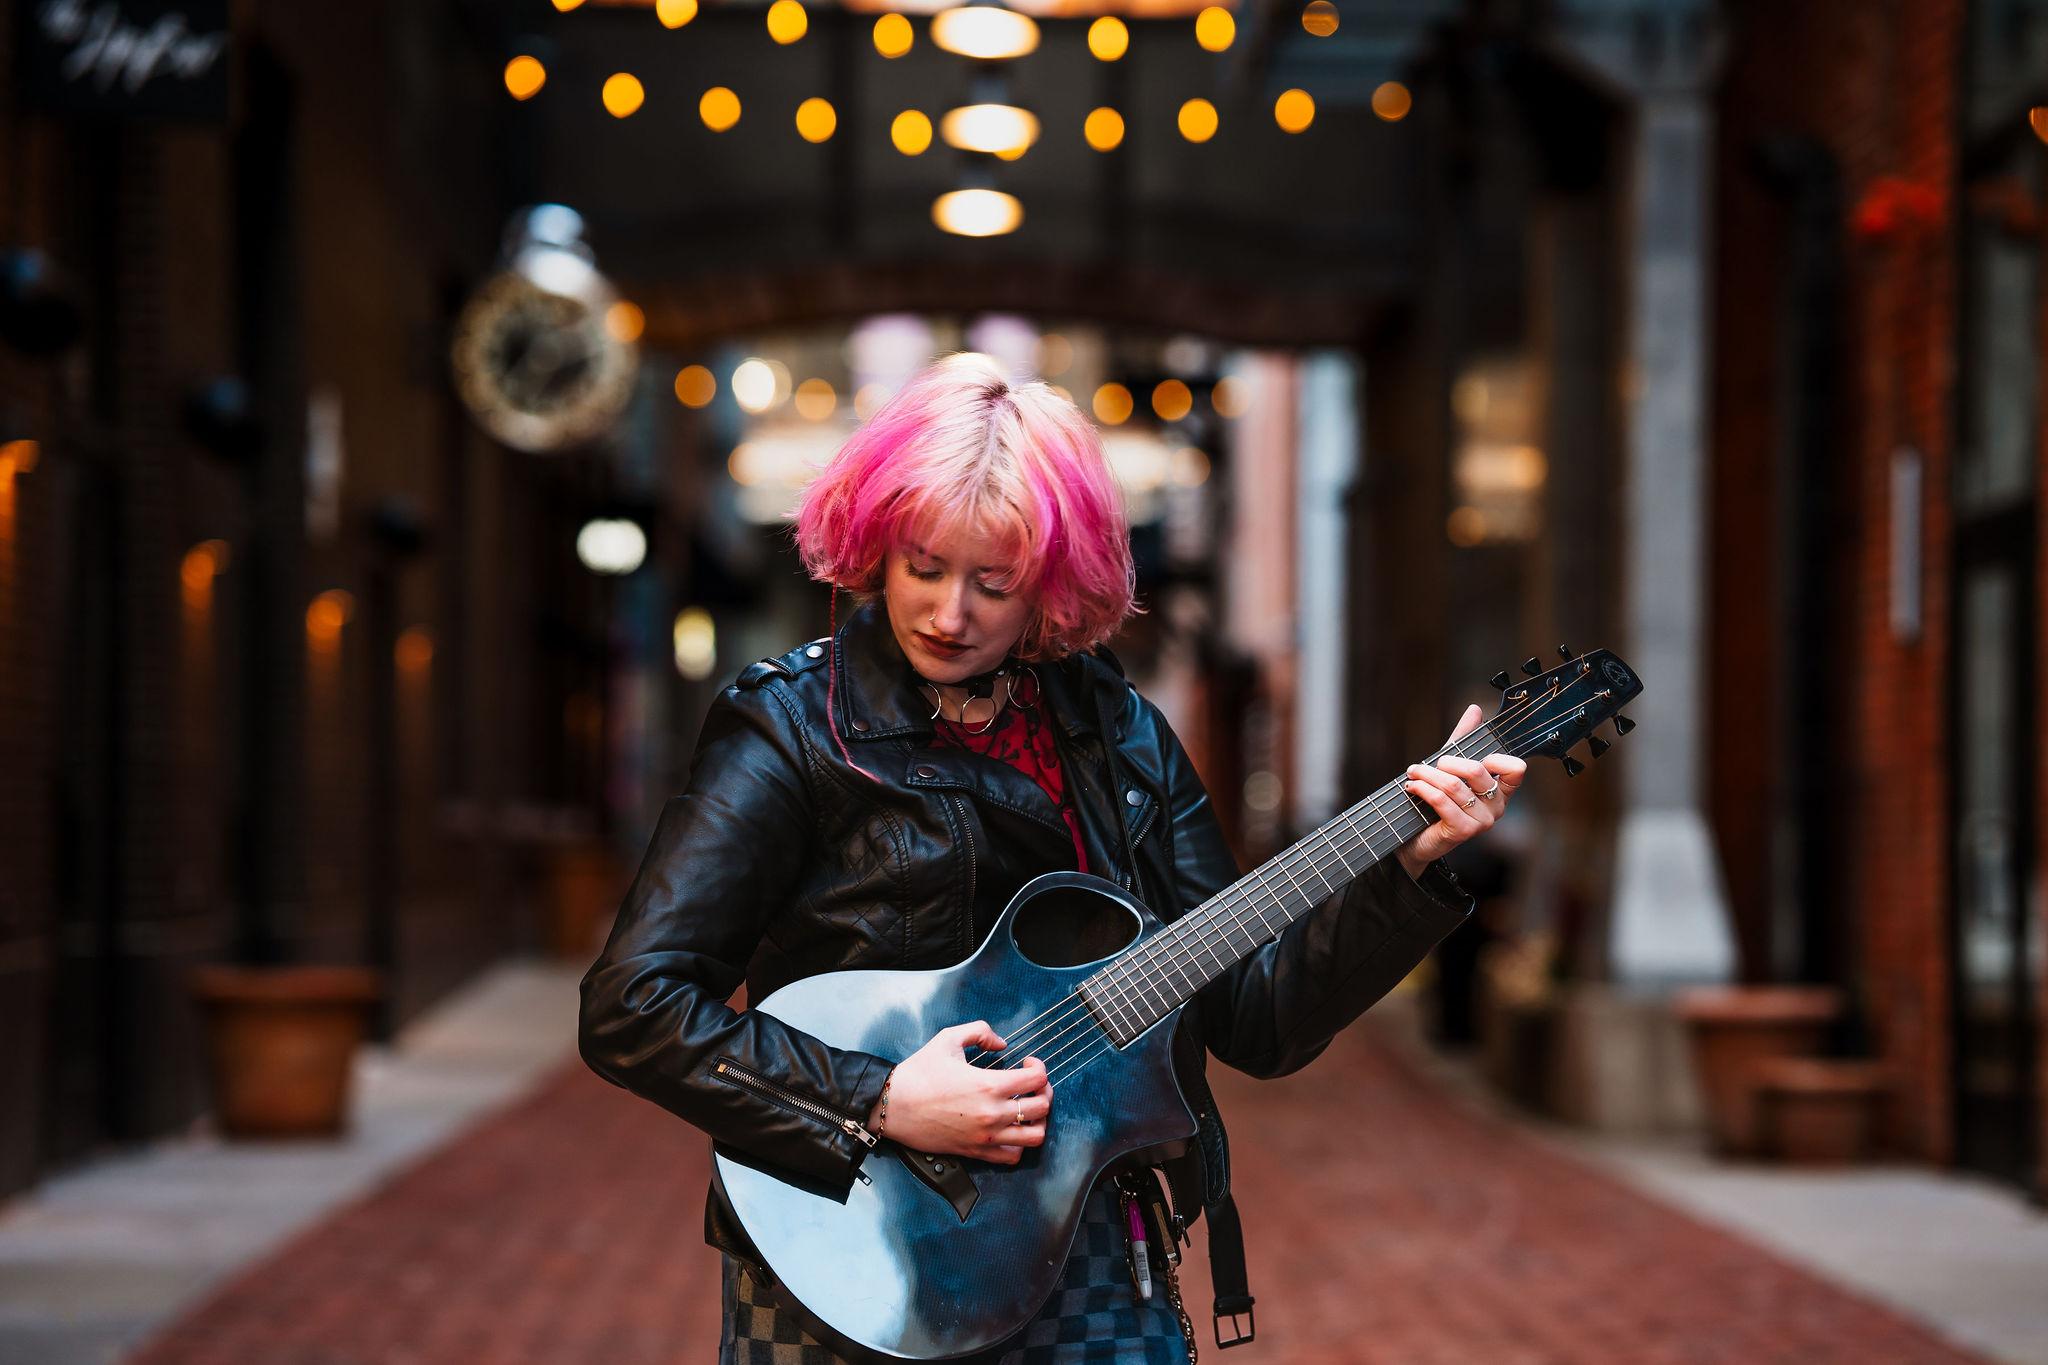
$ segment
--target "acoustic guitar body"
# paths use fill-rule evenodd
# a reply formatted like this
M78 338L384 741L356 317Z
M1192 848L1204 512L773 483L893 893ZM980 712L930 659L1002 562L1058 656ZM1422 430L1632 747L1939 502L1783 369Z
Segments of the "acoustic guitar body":
M1007 1042L995 1065L1035 1054L1047 1062L1054 1090L1046 1141L1013 1166L911 1153L884 1137L843 1199L719 1143L714 1148L714 1183L775 1277L774 1292L819 1339L847 1354L913 1360L954 1359L992 1351L1027 1325L1056 1287L1074 1240L1082 1206L1097 1177L1126 1158L1154 1159L1180 1152L1197 1127L1173 1074L1170 1050L1180 1011L1172 1010L1120 1051L1073 993L1082 980L1163 928L1153 913L1113 883L1085 874L1052 872L1020 889L973 957L949 969L921 971L858 970L829 973L791 983L754 1006L835 1046L903 1060L944 1027L985 1018Z

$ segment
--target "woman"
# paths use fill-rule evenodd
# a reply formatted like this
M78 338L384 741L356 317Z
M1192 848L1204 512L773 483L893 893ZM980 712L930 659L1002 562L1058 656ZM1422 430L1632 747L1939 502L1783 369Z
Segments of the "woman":
M668 803L605 948L582 982L581 1052L593 1069L755 1158L831 1188L849 1189L874 1133L924 1152L1013 1164L1060 1120L1042 1060L998 1070L971 1065L964 1052L1006 1046L987 1020L961 1020L901 1060L838 1049L766 1015L724 1005L743 980L756 1001L796 978L847 968L939 968L965 959L1018 887L1042 871L1082 869L1124 885L1168 919L1239 878L1198 776L1160 713L1128 684L1104 643L1133 608L1127 525L1094 428L1045 384L1011 384L983 357L961 353L930 366L857 430L803 496L796 543L812 575L863 599L833 635L748 667L710 708L685 792ZM1223 1131L1202 1075L1205 1052L1258 1077L1300 1068L1470 912L1470 901L1434 859L1497 820L1525 773L1520 759L1500 754L1412 769L1407 786L1440 820L1203 990L1182 1012L1175 1068L1202 1124L1200 1143L1167 1173L1177 1216L1210 1211L1212 1249L1235 1245ZM1175 1362L1193 1354L1176 1295L1133 1292L1128 1195L1104 1182L1090 1197L1061 1285L1003 1361ZM714 1198L707 1210L707 1240L726 1252L722 1362L835 1360L765 1294L748 1244ZM1220 1315L1249 1307L1240 1265L1216 1251ZM1469 707L1456 735L1479 723Z

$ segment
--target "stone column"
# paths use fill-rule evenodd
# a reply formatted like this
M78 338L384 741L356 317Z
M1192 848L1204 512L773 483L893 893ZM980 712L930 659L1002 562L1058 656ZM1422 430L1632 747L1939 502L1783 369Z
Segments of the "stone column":
M1567 0L1557 13L1563 51L1634 105L1625 210L1627 319L1623 369L1625 490L1621 501L1623 640L1616 648L1644 678L1645 693L1627 711L1639 726L1621 745L1623 798L1607 927L1608 987L1579 993L1565 1027L1575 1075L1565 1085L1579 1118L1610 1128L1660 1127L1687 1121L1695 1110L1681 1036L1668 1013L1668 991L1679 984L1725 982L1734 970L1733 937L1720 870L1703 809L1701 680L1709 676L1706 654L1706 434L1710 183L1714 137L1709 89L1718 60L1710 0Z

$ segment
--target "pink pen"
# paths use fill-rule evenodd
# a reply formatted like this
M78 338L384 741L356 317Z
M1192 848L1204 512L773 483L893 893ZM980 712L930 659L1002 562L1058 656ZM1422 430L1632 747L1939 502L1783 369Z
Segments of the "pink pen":
M1137 1200L1126 1194L1124 1201L1130 1231L1132 1268L1135 1287L1141 1300L1148 1301L1152 1295L1151 1274L1145 1229Z

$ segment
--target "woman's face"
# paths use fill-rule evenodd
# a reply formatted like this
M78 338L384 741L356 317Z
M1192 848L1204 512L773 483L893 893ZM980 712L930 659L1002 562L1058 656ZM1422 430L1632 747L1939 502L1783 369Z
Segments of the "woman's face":
M890 624L897 642L915 671L930 682L954 684L998 667L1020 638L1036 606L1036 594L1004 593L987 586L988 578L1000 578L1007 569L991 541L971 531L933 532L901 541L887 556L883 588Z

